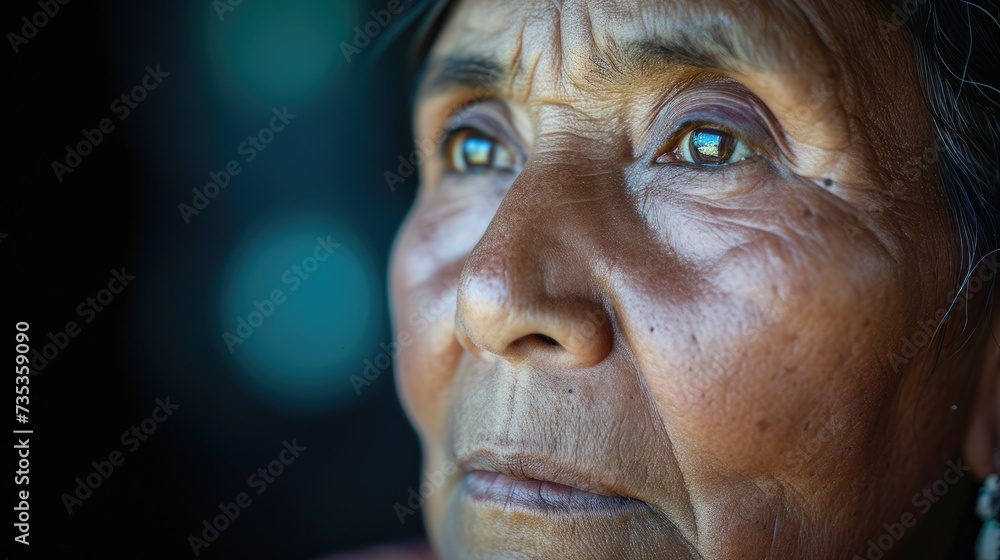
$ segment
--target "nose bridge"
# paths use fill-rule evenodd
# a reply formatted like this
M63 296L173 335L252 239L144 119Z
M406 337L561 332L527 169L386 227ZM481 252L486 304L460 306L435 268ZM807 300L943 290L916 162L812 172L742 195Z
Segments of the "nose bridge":
M463 345L479 357L498 356L515 362L530 357L557 361L564 365L596 364L610 354L614 331L600 270L608 259L609 235L626 194L622 183L620 165L601 165L602 157L582 147L588 142L569 142L563 138L536 144L536 150L508 192L482 238L466 260L459 285L456 330Z
M551 273L571 269L571 260L600 258L600 244L614 224L622 224L623 220L613 220L614 216L621 213L627 200L621 161L614 161L611 142L563 131L557 131L540 136L531 157L513 184L476 249L489 250L497 249L492 244L499 241L509 246L520 241L528 241L519 250L541 253L541 260L553 260L548 268ZM583 278L576 276L577 283L583 284Z

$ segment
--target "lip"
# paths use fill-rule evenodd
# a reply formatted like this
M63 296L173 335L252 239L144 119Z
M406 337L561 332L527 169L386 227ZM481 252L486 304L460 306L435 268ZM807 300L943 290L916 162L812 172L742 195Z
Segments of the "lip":
M502 508L569 513L576 511L619 513L648 507L644 502L619 494L606 485L580 472L525 454L504 455L485 450L479 450L466 457L460 458L458 464L465 473L462 482L463 490L473 501Z
M607 496L584 491L577 488L549 481L534 479L518 479L496 472L476 470L469 473L463 479L463 489L473 501L506 509L512 509L570 513L577 512L623 513L627 511L643 507L643 502L619 496Z

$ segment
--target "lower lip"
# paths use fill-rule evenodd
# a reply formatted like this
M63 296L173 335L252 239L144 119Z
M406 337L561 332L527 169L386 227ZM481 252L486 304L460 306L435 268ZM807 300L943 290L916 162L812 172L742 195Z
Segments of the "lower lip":
M516 479L495 472L481 471L472 471L463 478L463 490L473 501L506 509L572 513L581 512L625 513L631 510L645 509L644 502L618 496L606 496L584 491L577 488L552 482L532 479Z

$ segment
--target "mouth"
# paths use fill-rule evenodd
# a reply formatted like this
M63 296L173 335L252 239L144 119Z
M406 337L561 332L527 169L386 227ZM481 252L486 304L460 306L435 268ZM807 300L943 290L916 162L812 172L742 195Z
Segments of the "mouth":
M587 474L527 455L501 455L481 450L459 460L459 465L465 474L462 480L462 491L474 502L503 509L551 513L576 513L580 512L614 514L621 514L636 510L648 509L648 505L640 500L624 496Z

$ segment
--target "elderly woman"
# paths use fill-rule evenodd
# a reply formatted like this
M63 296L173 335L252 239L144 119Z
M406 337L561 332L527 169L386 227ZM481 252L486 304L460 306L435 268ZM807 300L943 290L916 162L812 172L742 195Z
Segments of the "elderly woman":
M398 236L391 261L391 291L395 331L403 349L396 365L398 389L424 451L423 511L434 553L443 558L761 558L802 559L957 558L970 553L978 530L975 490L1000 464L1000 311L994 303L1000 228L997 97L979 74L996 64L997 4L857 1L538 0L438 2L428 15L413 117L418 146L434 145L420 161L418 198ZM995 557L996 499L986 488L978 508L984 519L979 557Z

